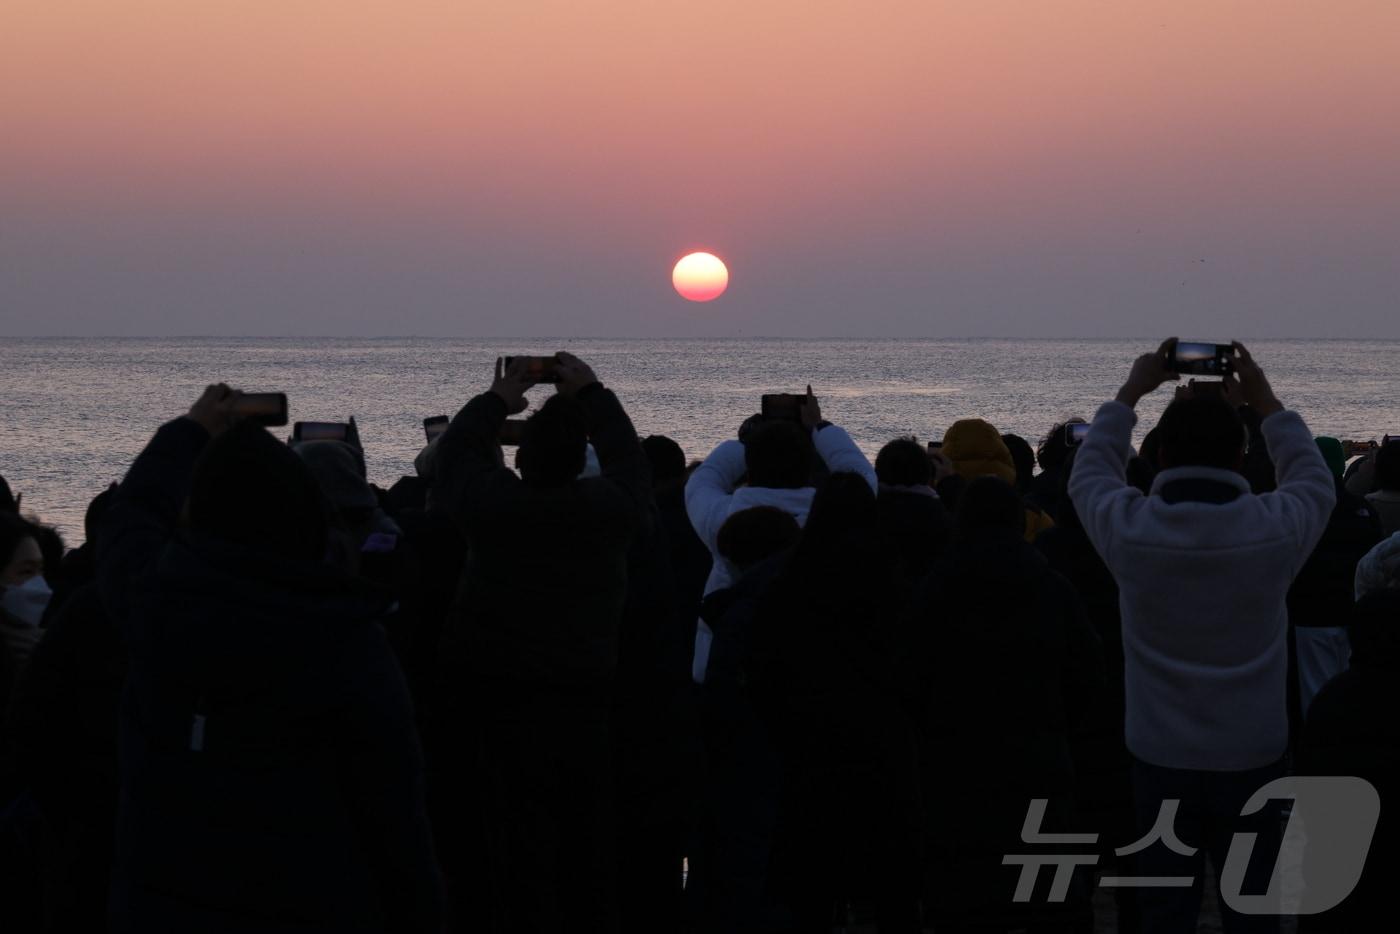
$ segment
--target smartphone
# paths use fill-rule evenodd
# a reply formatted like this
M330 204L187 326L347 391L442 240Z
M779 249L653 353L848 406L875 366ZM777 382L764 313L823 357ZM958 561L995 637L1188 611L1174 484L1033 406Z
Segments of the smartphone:
M294 423L292 437L292 442L315 441L339 441L346 442L350 441L351 431L351 425L347 423L319 422L299 422Z
M807 398L806 394L780 394L766 394L761 397L761 414L764 420L782 420L801 421L801 408Z
M930 451L937 451L941 449L943 445L943 440L937 440L927 442L927 449Z
M518 357L506 356L503 361L504 369L509 369L514 361L519 360L524 364L526 377L531 383L555 383L559 382L557 372L558 360L556 354L547 356L522 356Z
M242 393L233 404L233 413L239 417L257 424L270 427L283 426L288 423L288 406L286 393Z
M1233 345L1197 342L1178 342L1169 356L1167 363L1169 371L1184 375L1222 376L1234 372L1234 350Z
M1077 422L1066 425L1065 436L1067 445L1074 446L1081 444L1087 436L1090 428L1090 423Z
M434 439L438 437L446 431L449 423L449 419L446 415L428 417L423 420L423 426L425 433L427 442L431 443Z
M497 439L502 446L519 446L523 437L526 421L522 419L508 420L502 423Z

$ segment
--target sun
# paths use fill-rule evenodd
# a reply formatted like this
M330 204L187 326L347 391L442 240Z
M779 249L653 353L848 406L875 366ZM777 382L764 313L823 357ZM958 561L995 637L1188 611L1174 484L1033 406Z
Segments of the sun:
M679 260L673 269L672 282L677 292L690 301L703 302L713 300L725 292L729 281L729 273L723 261L710 252L692 252Z

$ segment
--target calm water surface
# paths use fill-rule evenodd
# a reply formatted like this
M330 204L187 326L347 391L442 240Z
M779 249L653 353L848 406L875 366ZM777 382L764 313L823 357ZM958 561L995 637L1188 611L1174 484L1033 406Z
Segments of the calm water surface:
M873 341L711 340L172 339L2 339L0 359L0 471L24 497L24 509L59 527L72 545L82 541L82 513L90 497L123 472L159 423L184 412L206 384L220 379L249 391L286 391L293 419L338 421L356 415L373 481L386 486L411 469L422 442L421 419L451 413L488 384L496 355L569 350L591 363L602 380L617 391L641 432L673 436L694 459L733 434L764 392L799 391L810 381L829 419L845 427L871 456L884 441L902 433L937 439L956 418L977 416L1034 441L1056 421L1074 415L1086 417L1120 385L1133 358L1157 341L877 340ZM1396 371L1400 341L1276 341L1250 346L1286 404L1301 411L1315 432L1352 439L1400 433ZM1170 398L1165 389L1141 403L1140 438Z

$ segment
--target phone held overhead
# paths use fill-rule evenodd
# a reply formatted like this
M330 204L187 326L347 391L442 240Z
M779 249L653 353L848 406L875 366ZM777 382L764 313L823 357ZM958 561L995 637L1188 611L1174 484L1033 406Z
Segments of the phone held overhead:
M279 427L288 424L288 405L286 393L242 393L232 402L232 412L237 417L267 427Z
M557 354L544 356L505 356L503 360L504 369L509 371L517 362L524 367L524 376L530 383L557 383L559 379L557 369L559 361Z
M1183 375L1224 376L1234 372L1235 351L1233 345L1213 343L1177 341L1168 352L1167 365L1172 372Z

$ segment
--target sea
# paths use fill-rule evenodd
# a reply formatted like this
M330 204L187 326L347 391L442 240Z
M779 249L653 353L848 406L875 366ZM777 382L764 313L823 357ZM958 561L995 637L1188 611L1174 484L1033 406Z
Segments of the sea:
M1035 443L1055 423L1072 416L1087 418L1120 387L1135 356L1155 348L1161 339L952 340L630 339L251 338L0 338L0 473L23 498L22 511L58 528L71 547L83 541L82 516L91 497L118 479L159 425L184 413L206 385L220 380L243 390L286 392L292 420L339 421L355 416L372 482L386 487L413 470L412 461L424 444L423 418L453 413L489 386L496 356L568 351L584 359L621 398L640 434L664 434L678 441L690 459L701 459L719 442L732 437L766 392L802 392L810 383L827 419L844 427L872 458L883 443L902 434L935 441L959 418L979 417ZM1355 441L1400 434L1400 341L1279 340L1251 342L1250 349L1285 404L1301 412L1314 432ZM1140 403L1139 440L1171 398L1165 388ZM534 406L551 389L533 389Z

